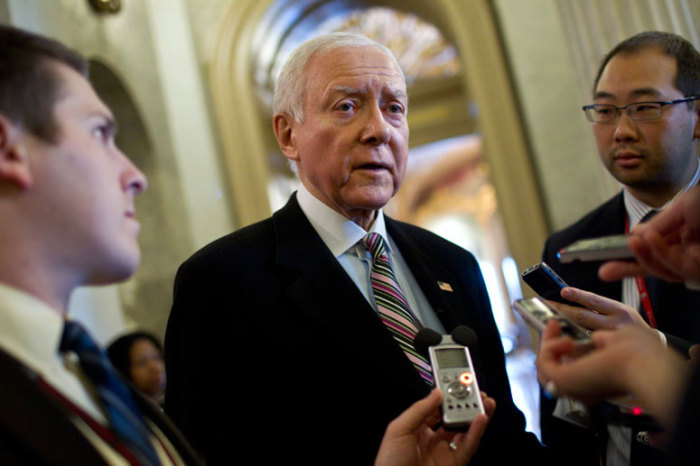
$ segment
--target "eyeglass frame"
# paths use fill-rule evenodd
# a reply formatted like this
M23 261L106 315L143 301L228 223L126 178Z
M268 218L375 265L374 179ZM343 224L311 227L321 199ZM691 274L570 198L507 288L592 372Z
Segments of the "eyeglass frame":
M700 96L693 96L669 101L648 101L634 102L621 107L610 104L592 104L583 106L582 109L588 121L595 123L600 123L604 124L611 123L616 123L619 119L623 111L627 114L628 118L634 121L654 121L662 118L664 106L693 101L700 100ZM659 112L658 116L650 119L641 119L633 117L630 112L632 107L645 104L659 104ZM614 117L608 121L596 121L589 115L589 111L601 106L604 106L610 108L614 108L616 112Z

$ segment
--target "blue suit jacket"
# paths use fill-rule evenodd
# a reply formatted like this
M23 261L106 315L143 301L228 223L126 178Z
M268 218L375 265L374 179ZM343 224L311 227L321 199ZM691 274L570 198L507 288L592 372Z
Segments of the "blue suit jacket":
M429 390L358 289L321 240L292 196L287 205L268 219L221 238L194 254L181 266L176 277L174 299L165 339L168 384L164 408L211 464L227 463L236 451L252 447L263 464L294 460L307 464L372 464L386 425ZM513 404L506 374L502 347L478 265L470 253L424 230L386 218L387 229L429 302L448 331L458 325L468 325L478 334L478 343L472 354L480 388L496 399L498 407L485 435L476 464L502 464L524 456L534 458L546 453L534 436L524 433L524 418ZM453 293L439 289L438 281L451 283ZM230 422L225 429L213 428L218 418ZM233 377L233 382L224 382L224 373Z

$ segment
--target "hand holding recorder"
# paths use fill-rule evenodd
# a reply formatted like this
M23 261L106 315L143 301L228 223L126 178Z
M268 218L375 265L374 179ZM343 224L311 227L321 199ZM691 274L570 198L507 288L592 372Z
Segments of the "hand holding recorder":
M470 356L467 346L476 342L476 335L469 327L458 326L451 335L445 336L425 327L416 335L414 343L416 349L430 359L436 387L429 396L415 403L388 425L375 462L375 466L431 466L446 465L450 466L467 465L477 450L480 440L495 409L495 400L479 391Z
M439 421L442 398L441 390L435 389L425 398L415 403L389 424L384 436L374 466L459 466L467 465L477 450L482 436L495 408L495 400L483 394L483 403L486 413L476 417L465 432L448 431L443 428L436 429L432 427Z

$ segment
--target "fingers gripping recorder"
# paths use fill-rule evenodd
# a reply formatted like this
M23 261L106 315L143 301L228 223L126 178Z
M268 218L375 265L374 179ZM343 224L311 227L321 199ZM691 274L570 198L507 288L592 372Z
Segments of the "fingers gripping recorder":
M415 337L415 348L430 359L436 387L443 392L442 411L442 422L445 429L460 429L469 425L477 415L484 412L481 396L472 363L469 350L467 346L476 342L476 335L471 329L465 326L457 326L450 335L441 335L433 330L426 328L421 329Z

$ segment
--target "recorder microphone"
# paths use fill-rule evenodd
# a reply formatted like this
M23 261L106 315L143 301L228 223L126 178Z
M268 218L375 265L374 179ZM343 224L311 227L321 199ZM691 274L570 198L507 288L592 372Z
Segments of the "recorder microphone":
M463 346L473 349L476 345L478 339L476 334L469 326L461 325L456 327L452 330L451 334L453 341Z
M429 347L439 345L442 341L443 337L437 332L429 328L425 327L419 330L414 338L414 347L418 353L427 358L429 358Z

